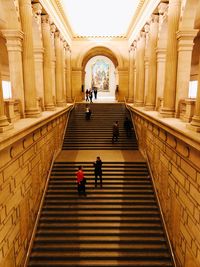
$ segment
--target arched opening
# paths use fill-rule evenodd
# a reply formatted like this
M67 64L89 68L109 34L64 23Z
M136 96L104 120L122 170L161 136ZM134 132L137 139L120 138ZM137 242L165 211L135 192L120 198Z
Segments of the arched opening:
M98 92L93 96L94 101L115 101L116 97L115 90L116 92L116 87L118 79L117 78L117 72L115 67L113 63L108 57L102 56L93 56L87 63L85 67L85 82L84 80L85 89L92 89L93 92Z
M118 63L117 59L111 50L105 47L94 47L87 52L83 60L82 65L83 74L82 77L82 82L84 90L84 94L87 89L94 91L93 92L97 90L97 96L96 100L93 96L93 100L98 102L113 102L117 100L117 90L119 82L118 73Z

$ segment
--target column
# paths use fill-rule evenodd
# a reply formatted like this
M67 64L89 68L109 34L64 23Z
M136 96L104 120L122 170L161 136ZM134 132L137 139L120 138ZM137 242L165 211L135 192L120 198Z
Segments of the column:
M49 16L47 15L42 15L42 34L43 38L44 54L43 70L44 76L44 102L45 110L55 110L55 107L53 101L52 81L52 62L51 45L50 26L49 20Z
M42 37L41 23L42 5L38 3L36 3L32 5L33 7L34 16L35 20L35 28L34 26L35 31L33 31L34 37L33 35L34 53L35 75L36 87L36 91L37 99L40 99L41 101L41 105L40 107L43 111L44 109L44 86L43 63L44 51ZM37 27L37 31L36 29Z
M64 46L65 46L64 42L64 38L62 36L61 38L61 61L62 77L62 87L63 91L62 93L64 102L66 103L66 92L65 77L65 53L64 49L65 50Z
M134 47L132 44L129 50L129 87L128 98L128 102L133 102L134 92Z
M56 63L56 68L55 72L56 76L56 100L57 106L63 106L64 104L63 88L62 69L62 64L61 51L61 47L60 32L56 31L55 34L55 45Z
M7 118L5 114L4 102L3 95L2 85L1 70L1 62L0 65L0 133L1 133L13 128L13 125L9 123Z
M164 117L170 117L174 116L175 110L175 105L176 87L177 65L177 42L176 33L178 29L179 22L180 16L180 11L181 1L179 0L170 0L169 2L168 15L168 30L167 49L166 64L165 79L164 92L163 107L161 110L160 114Z
M10 78L12 90L12 95L13 99L19 99L21 108L20 114L23 119L25 110L24 101L24 90L23 77L22 56L22 48L23 32L16 30L3 30L2 32L4 36L6 39L6 43L8 54L9 66Z
M188 94L190 77L191 65L192 52L194 43L193 42L194 38L197 34L198 30L182 30L177 32L178 48L178 62L177 75L176 96L176 117L180 117L180 109L179 111L180 100L182 100L186 98L188 98Z
M55 54L55 37L56 27L53 23L50 27L51 29L51 50L52 60L51 64L52 68L52 86L53 102L55 106L56 104L56 89L55 72L56 59Z
M156 51L157 44L158 26L158 16L156 15L152 15L150 24L149 35L149 71L148 86L146 98L146 102L145 109L150 110L154 110L156 101L156 81L157 75L156 77L157 72Z
M144 27L145 35L145 45L144 62L145 73L144 84L144 105L146 102L146 97L148 89L149 72L149 32L150 26L149 28L149 23L146 23Z
M66 55L67 69L66 84L67 82L66 88L67 98L67 102L72 102L72 84L71 79L72 75L71 66L71 51L69 45L66 48Z
M198 85L196 101L195 106L195 110L194 115L190 124L187 125L187 129L188 128L194 131L199 132L200 132L200 55L199 57L199 63L198 80Z
M24 32L23 47L23 77L24 81L25 103L25 113L27 117L36 117L40 116L40 113L38 109L36 96L35 75L34 59L33 48L33 40L32 19L32 11L31 0L19 0L19 4L20 14L23 32Z
M141 31L139 39L137 42L137 67L136 74L137 78L136 83L136 96L135 105L138 106L143 106L144 104L144 85L145 73L144 64L145 46L145 35L146 35L144 31Z
M159 29L157 45L156 53L157 57L157 71L156 90L156 110L160 111L162 107L161 105L160 105L163 99L164 86L165 76L166 56L167 46L167 10L168 4L164 3L160 3L158 6L159 20Z
M133 103L135 103L136 95L136 90L137 82L136 84L137 80L137 76L136 73L137 75L136 68L136 57L137 51L136 53L137 49L137 42L135 39L133 43L134 49L134 68L133 72L134 80L134 86L133 91L134 89Z

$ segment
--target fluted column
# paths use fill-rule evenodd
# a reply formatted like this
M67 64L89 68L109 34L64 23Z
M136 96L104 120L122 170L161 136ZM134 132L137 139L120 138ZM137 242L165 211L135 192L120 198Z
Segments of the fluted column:
M56 31L55 34L55 45L56 63L56 71L55 69L56 77L56 100L57 106L63 106L64 104L63 87L62 70L62 64L61 51L61 47L60 32Z
M34 36L33 40L34 48L34 56L35 72L36 90L37 98L40 98L41 104L41 109L44 110L44 92L43 63L44 51L42 39L41 20L42 9L42 5L38 3L36 3L32 5L33 9L33 13L35 20L35 25L37 25L37 30L33 31Z
M37 104L36 94L35 77L34 57L33 48L33 40L32 19L32 11L31 0L19 0L19 5L20 13L22 28L24 33L23 46L23 77L24 81L25 103L25 113L27 117L36 117L40 116L40 113Z
M198 86L196 100L195 106L195 110L194 115L190 124L187 125L187 129L188 128L197 132L200 132L200 55L199 58L199 62L198 79Z
M179 22L180 16L180 11L181 1L179 0L170 0L169 2L168 15L168 29L167 50L166 64L165 79L164 94L163 103L163 107L160 112L163 117L170 117L174 116L175 110L176 85L177 65L177 42L176 33L178 29Z
M66 88L67 98L67 102L72 102L72 87L71 83L72 85L71 80L72 75L71 68L71 51L69 46L67 46L66 49L66 54L67 70L66 82L67 84Z
M164 3L160 3L158 6L159 18L159 29L157 47L156 51L157 59L157 71L156 90L156 110L160 110L161 106L160 105L160 99L163 99L164 86L165 78L166 55L167 47L167 10L168 4Z
M143 106L144 102L144 85L145 73L144 64L145 46L145 33L143 30L140 34L139 40L137 42L137 63L136 77L137 75L136 82L136 96L135 105L138 106Z
M45 109L48 110L54 110L55 108L53 101L52 81L52 62L51 45L50 26L49 20L49 16L47 15L42 15L42 31L44 50L44 61L43 65L44 81L44 101Z
M176 97L176 117L180 116L179 112L181 111L179 109L180 101L181 100L188 98L189 83L190 79L191 65L192 52L194 43L193 42L194 38L197 34L198 30L182 30L177 32L178 46L178 61L177 76Z
M4 104L3 93L2 86L1 69L1 61L0 64L0 133L1 133L13 128L13 125L9 123L7 118L5 114Z
M148 89L149 72L149 32L150 26L149 28L149 23L146 23L144 27L145 33L145 45L144 62L145 75L144 82L144 105L146 102L146 96Z
M158 16L156 15L152 15L150 24L149 35L149 70L148 87L147 91L145 108L148 110L154 110L156 101L156 81L157 75L156 77L157 72L156 51L157 44L158 26Z
M21 116L23 119L25 110L24 101L24 90L23 77L22 56L22 48L23 32L16 30L3 30L2 32L4 36L6 39L6 45L7 47L9 64L10 78L12 90L12 98L21 100L20 101L21 111Z
M53 23L50 27L51 29L51 50L52 60L51 64L52 68L52 86L53 102L55 106L56 104L56 87L55 70L56 61L55 50L55 37L56 27Z
M66 90L65 75L65 42L63 37L61 37L61 61L62 77L62 82L63 86L62 87L63 91L62 93L64 102L66 103Z
M133 100L134 94L134 47L132 44L129 50L129 87L128 98L128 102L133 102L134 98Z

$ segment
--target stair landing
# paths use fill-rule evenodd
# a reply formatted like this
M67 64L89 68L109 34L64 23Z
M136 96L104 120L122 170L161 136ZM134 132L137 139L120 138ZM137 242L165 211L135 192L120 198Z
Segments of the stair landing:
M145 161L141 153L137 150L134 151L130 150L66 150L62 150L54 162L59 161L70 161L68 162L75 161L73 162L80 161L95 161L97 156L100 156L103 162L105 161L122 162L129 161L133 161L137 162L138 161L142 162L141 161L145 162Z

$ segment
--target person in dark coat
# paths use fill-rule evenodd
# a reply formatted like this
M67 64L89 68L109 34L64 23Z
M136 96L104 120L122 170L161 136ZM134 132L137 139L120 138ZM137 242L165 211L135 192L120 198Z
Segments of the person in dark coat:
M127 137L131 137L132 130L133 126L131 120L127 117L126 116L124 123L124 128L126 132Z
M113 125L113 131L112 142L113 144L116 140L116 143L118 141L119 133L119 124L117 120Z
M95 176L95 189L97 186L97 181L99 176L100 182L100 187L102 187L102 162L99 156L98 156L95 163L94 162L94 166L95 170L94 168Z

